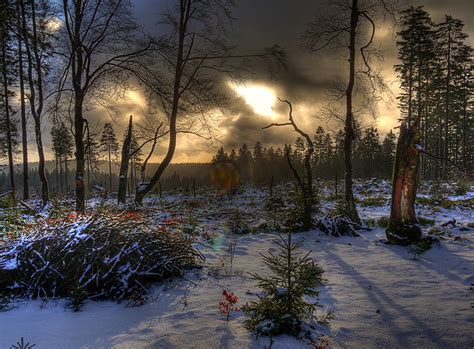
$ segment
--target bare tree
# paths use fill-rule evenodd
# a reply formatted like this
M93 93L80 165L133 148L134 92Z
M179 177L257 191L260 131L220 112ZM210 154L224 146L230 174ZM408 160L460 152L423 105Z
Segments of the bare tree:
M47 204L49 200L49 192L48 183L45 171L45 157L41 129L45 100L45 78L48 68L45 62L47 58L51 53L49 40L50 36L44 23L51 14L51 9L46 5L39 6L34 0L23 1L19 0L21 11L22 29L27 59L27 69L29 92L27 95L30 103L30 110L34 121L35 137L39 161L38 164L38 172L41 183L41 194L43 206ZM37 6L40 12L37 15ZM29 13L29 22L26 14ZM28 3L28 8L25 7Z
M27 131L26 105L25 100L24 68L23 55L23 41L22 18L20 4L20 0L16 0L17 24L17 39L18 43L17 47L18 53L18 72L20 105L21 125L23 169L23 200L27 200L29 197L29 173L28 154Z
M164 111L168 114L168 123L169 139L167 152L158 168L148 182L138 182L135 199L137 203L141 203L145 195L156 185L172 159L176 149L178 132L192 134L208 139L213 138L213 126L220 107L224 105L226 99L221 89L223 75L234 77L247 66L250 58L260 58L268 63L281 60L284 54L277 47L255 54L234 53L233 48L227 44L228 27L232 20L231 11L233 0L179 0L174 10L164 14L164 22L171 28L170 33L160 38L156 51L160 68L153 73L140 73L139 78L162 102Z
M306 181L301 177L291 161L290 148L289 146L285 146L285 152L288 163L299 186L304 200L304 210L303 219L304 229L309 230L312 226L312 213L314 204L314 200L311 159L314 152L314 145L310 136L299 128L293 118L293 108L291 102L279 98L280 101L287 104L289 108L289 122L285 123L273 123L261 128L265 129L276 126L291 126L295 132L302 136L306 143L306 148L304 156L304 165L306 172Z
M360 224L360 218L357 211L353 194L352 155L353 141L355 136L354 131L354 117L353 108L354 90L356 83L356 49L360 50L360 58L365 68L363 72L374 90L382 87L383 81L380 76L372 68L370 64L370 56L377 55L377 51L372 47L376 29L374 18L379 12L393 14L393 10L382 0L340 0L331 2L331 12L320 15L310 26L304 35L305 44L310 52L317 52L329 47L347 47L349 67L348 80L345 91L346 107L344 123L345 136L344 141L345 187L345 203L346 213L353 222Z
M62 15L65 24L62 36L66 50L62 54L65 64L59 83L58 101L62 93L71 92L73 101L73 116L76 164L76 178L75 182L76 198L76 211L85 211L85 188L84 175L86 162L84 141L86 120L84 116L84 106L87 100L94 100L100 103L109 100L115 95L126 88L126 82L131 73L131 62L148 50L149 45L145 44L138 48L134 46L140 42L133 36L137 28L131 17L132 12L129 0L62 0Z

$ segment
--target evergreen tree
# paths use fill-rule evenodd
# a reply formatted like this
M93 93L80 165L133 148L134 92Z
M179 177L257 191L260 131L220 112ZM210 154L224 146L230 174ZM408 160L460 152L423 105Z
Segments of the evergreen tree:
M426 86L431 80L430 62L433 58L432 23L428 13L422 7L412 8L403 11L401 20L402 30L398 33L399 63L395 67L400 79L402 93L399 98L402 115L402 119L395 158L392 190L391 213L388 227L386 232L387 238L391 243L406 245L421 238L421 229L415 214L415 205L421 134L421 122L425 111L424 107L427 100Z
M234 164L236 164L237 158L237 154L234 148L233 149L232 147L231 152L229 156L229 161Z
M246 143L244 143L238 151L238 153L237 164L241 172L240 175L242 180L247 181L249 181L253 179L253 169L254 167L252 155Z
M285 333L296 336L306 335L308 328L305 323L313 318L317 307L317 302L309 302L305 297L316 297L319 293L316 288L324 283L322 276L323 270L310 256L310 252L302 256L298 250L302 246L303 240L293 242L291 232L286 240L280 236L280 241L276 241L278 248L278 254L269 253L263 256L263 262L273 274L269 276L261 276L257 274L250 274L258 283L258 287L263 290L263 295L246 305L244 310L249 317L246 323L251 330L263 335L273 336Z
M381 152L383 157L380 165L382 169L382 173L385 178L389 178L392 174L393 163L394 159L396 144L396 136L391 129L386 135L383 140L382 145L382 150Z
M118 150L118 144L114 129L112 123L105 123L103 129L100 141L101 151L106 154L108 159L109 169L109 191L113 191L112 178L112 155L117 156Z
M71 131L62 123L55 122L51 130L51 136L53 145L52 148L55 157L56 163L56 185L58 189L62 192L64 192L63 183L63 172L65 175L65 192L68 193L68 160L72 157L73 153L73 141Z
M14 94L12 88L15 81L16 69L16 61L14 45L15 41L14 32L15 20L15 13L14 2L10 0L0 0L0 64L0 116L0 156L8 158L10 189L15 193L14 153L16 145L16 130L11 101Z
M254 175L255 179L254 179L257 183L261 183L264 182L267 178L266 179L267 174L265 168L266 170L266 166L265 153L266 151L263 145L260 141L257 141L255 145L254 144L253 155L253 160L255 165L254 168Z
M223 147L221 147L214 156L212 160L212 163L216 165L221 163L225 163L230 161L228 154L225 152Z

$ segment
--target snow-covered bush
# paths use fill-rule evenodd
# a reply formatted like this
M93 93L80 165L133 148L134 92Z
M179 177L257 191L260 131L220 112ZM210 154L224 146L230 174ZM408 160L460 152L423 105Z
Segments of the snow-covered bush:
M320 229L324 233L338 237L343 236L350 236L355 237L360 235L357 230L362 228L361 226L353 222L346 216L341 214L342 215L335 215L333 216L327 215L323 217L316 223L316 227Z
M314 318L317 302L315 298L319 293L316 288L325 282L322 276L323 270L308 254L301 256L297 250L302 246L302 241L291 242L291 234L288 234L288 240L281 237L281 241L277 241L279 249L278 254L269 254L263 257L263 262L272 272L272 276L264 277L254 273L250 275L258 281L258 285L263 291L256 300L245 305L243 309L249 318L245 323L250 330L262 335L273 336L286 333L297 337L311 338L316 325ZM308 297L313 298L312 302L308 301Z
M144 294L152 282L157 282L170 277L182 275L185 269L193 266L203 257L192 245L191 241L180 232L131 213L114 214L109 212L88 216L74 217L74 221L67 220L51 225L46 225L21 237L3 247L0 253L0 291L5 290L16 296L47 299L61 297L71 298L71 307L77 309L84 299L106 299L123 300L137 294Z

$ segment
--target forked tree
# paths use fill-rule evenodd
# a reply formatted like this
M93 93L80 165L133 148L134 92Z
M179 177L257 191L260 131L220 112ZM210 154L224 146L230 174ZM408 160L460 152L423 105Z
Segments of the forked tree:
M76 210L80 212L85 211L85 182L86 156L85 141L87 121L84 116L84 108L87 101L92 101L106 103L118 95L127 87L125 83L132 72L138 58L148 50L150 46L147 42L142 45L135 35L137 28L132 18L132 11L130 1L126 0L62 0L62 17L64 21L64 27L61 33L63 51L61 55L64 59L64 67L59 84L58 102L62 94L72 93L73 109L73 129L75 145L76 167L75 189L76 193Z
M302 177L298 172L291 159L290 148L289 146L285 146L285 153L288 164L297 182L302 194L304 210L303 215L303 228L308 231L312 226L312 215L314 204L313 182L312 177L312 156L315 149L313 141L310 136L299 128L294 120L293 113L293 107L290 101L279 99L280 101L287 104L289 108L289 112L288 115L289 121L285 123L272 123L262 128L267 129L271 127L291 126L295 132L299 134L305 141L304 157L303 162L305 170L305 176Z
M251 58L258 58L268 62L281 62L284 54L276 46L259 53L238 53L226 42L232 16L231 11L234 2L230 0L178 0L174 9L164 14L164 21L170 30L158 40L154 70L144 69L142 73L137 75L140 81L145 84L162 104L163 110L167 115L168 127L168 144L167 151L159 166L149 180L137 183L135 201L139 205L147 193L153 189L172 160L177 146L177 137L179 133L193 134L209 140L213 135L213 123L215 123L215 115L227 100L219 87L225 78L234 77L248 65Z
M376 32L375 17L381 13L389 13L393 15L393 11L384 0L338 0L331 2L330 10L326 13L322 12L308 28L304 35L305 44L310 52L318 52L328 47L348 49L348 79L345 91L346 108L344 122L344 153L345 175L345 209L347 216L354 222L360 225L360 218L356 208L353 190L353 179L352 152L355 135L354 128L354 94L357 81L356 62L357 58L356 51L360 50L359 58L365 68L363 72L374 90L382 88L383 82L380 77L372 68L370 62L370 56L375 53L373 42ZM361 80L358 85L362 85Z

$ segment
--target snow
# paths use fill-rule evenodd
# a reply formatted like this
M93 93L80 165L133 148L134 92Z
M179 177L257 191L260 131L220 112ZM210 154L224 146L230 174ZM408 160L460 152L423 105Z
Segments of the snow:
M418 214L435 220L437 225L455 217L458 225L449 231L454 235L441 240L441 247L434 247L415 262L404 247L387 245L382 241L386 235L382 228L375 228L355 238L347 237L337 238L326 235L317 230L292 235L294 240L304 239L303 249L311 254L325 270L324 276L328 281L327 286L321 287L319 301L323 307L318 314L330 309L336 315L327 329L333 348L469 348L474 346L474 312L472 306L474 291L474 229L460 229L472 221L472 210L458 207L449 210L419 206ZM233 264L234 276L218 276L211 271L229 261L228 247L232 239L223 235L226 230L222 223L223 217L212 212L212 205L203 205L197 215L200 225L217 232L216 244L200 242L199 247L206 257L204 268L189 272L184 279L171 281L154 287L148 297L148 302L139 307L128 307L123 303L89 301L79 313L64 308L65 300L53 301L42 306L42 301L17 302L12 310L0 314L0 348L7 348L23 337L38 348L122 348L269 348L269 339L265 337L257 339L244 328L245 317L242 312L232 312L228 324L219 311L219 303L222 299L222 290L227 289L239 297L239 307L256 297L259 291L254 280L248 277L249 272L264 275L269 272L262 262L260 253L276 250L274 233L247 234L238 236ZM216 204L221 211L230 206L238 207L248 213L256 213L249 219L259 223L263 219L257 216L254 204L261 205L264 192L250 187L242 194L230 200L224 198ZM307 343L287 336L275 337L272 348L310 348ZM389 216L389 206L359 207L363 219ZM178 195L167 199L174 204L181 202ZM169 212L156 212L157 216L168 217Z
M11 259L3 260L4 259L0 260L0 267L5 270L13 270L17 268L17 263L16 259Z

